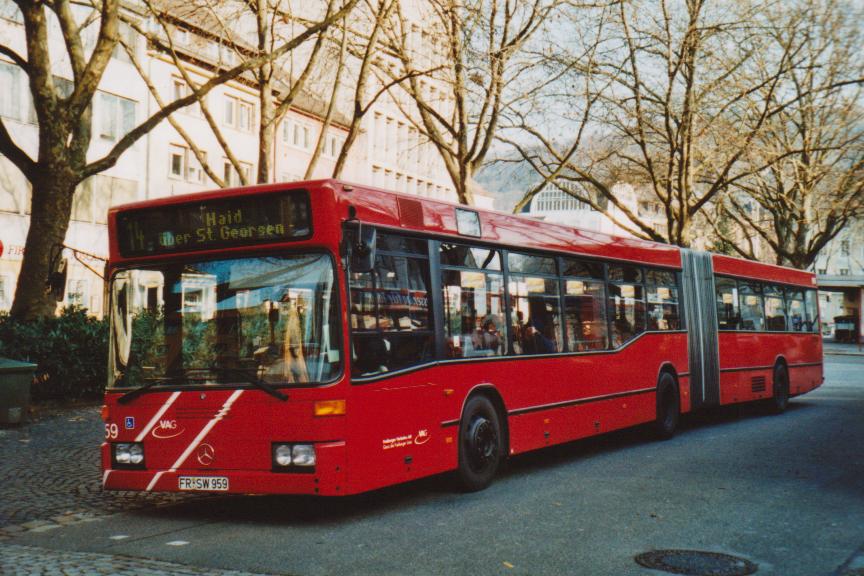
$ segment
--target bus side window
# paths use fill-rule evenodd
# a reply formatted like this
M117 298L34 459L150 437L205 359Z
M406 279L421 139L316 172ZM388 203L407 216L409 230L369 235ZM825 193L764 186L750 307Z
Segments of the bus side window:
M500 271L500 254L494 250L458 244L442 243L440 251L442 270L442 297L444 312L444 331L447 358L460 358L494 356L504 355L506 348L506 337L503 275Z
M646 330L646 316L644 287L641 283L643 278L641 269L633 266L610 265L608 269L608 286L612 347L617 348L622 346Z
M765 328L765 311L763 305L763 299L761 291L761 284L755 282L739 281L738 286L741 321L739 329L750 331L763 331Z
M381 233L377 234L377 252L374 270L369 273L350 273L350 321L352 332L352 377L370 376L404 368L431 360L434 355L434 338L433 319L429 295L430 279L428 255L425 251L425 241Z
M820 328L818 318L817 290L809 289L805 291L805 306L806 322L805 331L812 332L819 332Z
M608 327L603 263L577 260L566 258L562 260L562 275L564 275L565 305L565 319L568 350L574 352L593 350L602 350L608 348Z
M804 299L804 291L799 289L785 288L786 306L786 313L788 320L788 324L787 329L796 332L809 331L806 325L806 319Z
M736 279L715 276L715 286L718 324L719 330L737 330L741 328L741 320L739 308L739 301L737 283Z
M674 272L658 270L647 270L646 275L647 301L648 309L647 314L648 330L653 331L680 330L681 326L679 311L677 277Z
M763 286L763 293L765 309L766 326L769 331L787 331L787 326L786 309L785 305L783 288L775 285L767 284Z
M563 343L559 297L559 285L555 259L551 257L511 253L508 256L509 281L508 292L510 299L512 351L517 354L544 354L563 351Z

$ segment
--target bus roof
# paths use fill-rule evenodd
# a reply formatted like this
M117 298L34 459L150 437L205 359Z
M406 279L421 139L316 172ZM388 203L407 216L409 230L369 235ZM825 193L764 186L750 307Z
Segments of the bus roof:
M408 231L424 232L469 242L487 242L520 249L557 251L598 258L635 262L673 268L681 268L680 248L672 245L590 231L519 215L472 207L444 201L428 199L334 179L323 179L310 181L261 185L174 196L111 207L111 213L127 210L181 204L186 202L302 188L307 189L314 198L316 191L328 191L333 194L337 205L344 207L340 212L339 219L347 218L349 205L353 207L359 220L380 226ZM809 272L722 255L713 254L714 271L719 274L813 287L815 276ZM479 237L460 234L457 222L456 209L470 210L478 214L481 230Z
M393 228L430 232L467 241L488 242L520 249L557 251L607 259L639 262L668 267L681 268L680 249L675 246L578 229L525 216L478 208L387 191L368 186L332 181L341 202L355 207L359 220ZM456 208L478 212L481 231L480 236L471 236L459 233Z

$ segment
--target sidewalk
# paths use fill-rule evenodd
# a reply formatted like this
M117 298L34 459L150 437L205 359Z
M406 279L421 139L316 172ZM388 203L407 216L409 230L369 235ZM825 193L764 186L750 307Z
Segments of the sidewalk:
M70 523L77 514L78 519L102 516L121 511L167 504L196 497L192 495L101 492L100 454L103 426L97 405L92 407L54 410L36 421L17 427L0 429L0 534L36 528L36 524L55 523Z
M864 356L864 344L860 348L858 344L849 343L840 343L829 340L823 340L823 351L825 355L839 355L860 356Z
M75 524L98 521L103 517L124 511L169 505L205 496L192 495L107 492L101 490L100 455L103 427L98 406L81 408L53 409L37 416L37 421L17 427L0 429L0 556L0 574L48 575L53 574L104 574L178 576L195 576L203 574L238 575L242 573L218 571L150 560L101 554L79 553L71 554L14 544L16 535L29 531L44 532Z

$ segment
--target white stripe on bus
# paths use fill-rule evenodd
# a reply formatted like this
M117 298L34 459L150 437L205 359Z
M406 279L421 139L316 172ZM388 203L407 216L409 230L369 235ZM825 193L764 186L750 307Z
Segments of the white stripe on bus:
M167 401L153 417L147 425L136 438L134 442L141 442L156 424L163 415L179 396L181 392L178 391L171 394Z
M190 444L168 471L174 473L182 465L191 453L200 443L218 422L222 420L228 413L234 403L245 390L236 390L223 405L213 418L207 424ZM151 491L165 471L161 471L156 474L146 489L147 491Z

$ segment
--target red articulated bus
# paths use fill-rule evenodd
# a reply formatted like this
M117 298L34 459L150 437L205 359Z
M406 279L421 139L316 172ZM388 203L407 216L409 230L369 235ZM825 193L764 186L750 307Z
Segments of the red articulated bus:
M813 274L633 239L619 238L515 216L396 194L332 179L218 191L130 204L110 210L110 375L104 408L103 485L109 490L190 491L348 495L452 470L467 491L485 488L507 456L649 422L660 436L672 436L681 414L705 407L764 399L782 412L790 398L818 387L823 379L816 292Z

